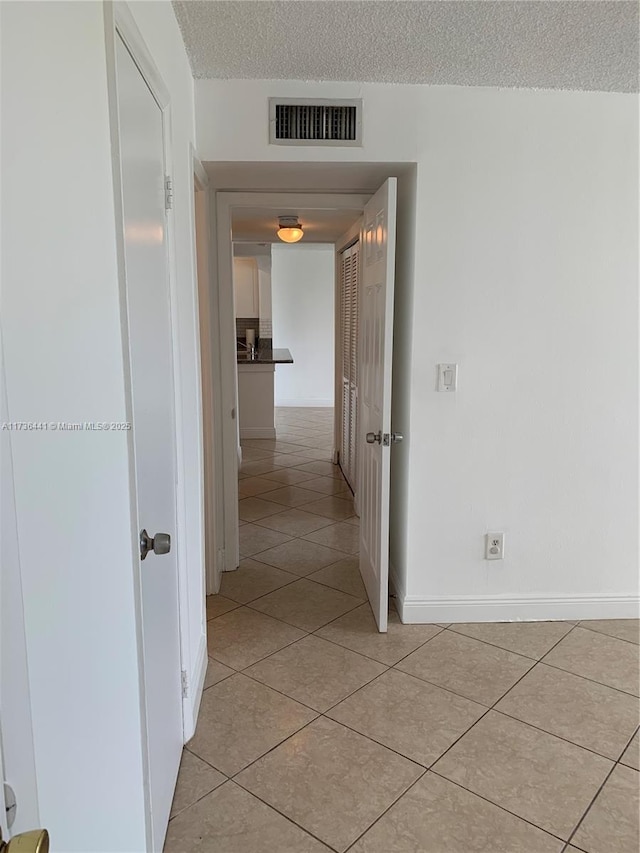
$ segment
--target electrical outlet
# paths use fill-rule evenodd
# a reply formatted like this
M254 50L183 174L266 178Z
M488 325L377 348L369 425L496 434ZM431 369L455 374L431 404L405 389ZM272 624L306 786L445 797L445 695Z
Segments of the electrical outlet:
M485 560L504 560L505 537L503 532L488 532L485 537Z

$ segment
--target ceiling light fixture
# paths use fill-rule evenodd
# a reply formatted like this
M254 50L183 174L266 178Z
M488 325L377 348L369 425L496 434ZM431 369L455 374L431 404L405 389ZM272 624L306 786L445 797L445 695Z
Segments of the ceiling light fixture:
M281 216L279 219L279 226L277 235L281 241L288 243L295 243L301 240L304 235L304 232L298 220L298 216Z

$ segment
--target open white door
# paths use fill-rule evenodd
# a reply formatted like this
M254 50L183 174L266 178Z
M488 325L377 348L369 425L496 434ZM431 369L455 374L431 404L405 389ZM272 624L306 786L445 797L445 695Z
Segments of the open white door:
M384 633L387 629L388 605L390 472L391 434L391 397L397 182L396 178L389 178L366 205L361 236L359 310L360 324L359 361L359 443L360 570L379 630Z
M119 34L116 40L116 60L126 293L130 365L138 529L145 529L154 542L145 557L141 534L140 581L148 784L153 835L147 849L162 850L183 744L183 733L177 554L175 545L176 517L176 479L173 357L170 303L166 197L165 192L165 115Z

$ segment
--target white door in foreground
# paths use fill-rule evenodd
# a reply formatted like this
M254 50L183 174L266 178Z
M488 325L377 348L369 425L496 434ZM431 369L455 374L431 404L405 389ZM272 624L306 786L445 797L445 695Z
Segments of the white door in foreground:
M5 841L13 834L31 830L38 826L39 817L27 651L23 604L23 597L14 495L11 432L4 429L0 433L0 715L0 826ZM0 414L3 425L10 422L3 360L0 340ZM8 785L7 793L11 801L15 795L16 808L6 808L4 783Z
M397 179L389 178L366 205L360 244L360 270L359 310L360 324L359 359L359 443L360 570L379 631L387 631L389 555L389 529L392 359Z
M148 765L147 769L152 821L152 850L162 850L183 744L183 732L177 562L175 542L176 518L173 377L171 323L167 246L167 213L165 209L165 159L163 113L122 40L118 36L116 51L126 282L133 421L138 526L155 539L155 546L140 564L145 707ZM158 536L158 532L171 536L170 551Z

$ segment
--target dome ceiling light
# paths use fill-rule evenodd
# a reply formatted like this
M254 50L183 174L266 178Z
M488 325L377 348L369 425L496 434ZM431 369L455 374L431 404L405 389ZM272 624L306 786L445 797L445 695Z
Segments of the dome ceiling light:
M301 240L304 236L304 232L302 227L298 220L298 216L279 216L279 226L277 235L281 241L288 243L295 243Z

